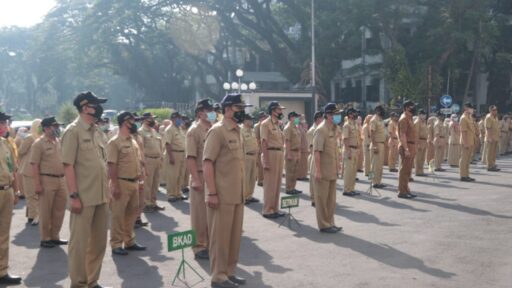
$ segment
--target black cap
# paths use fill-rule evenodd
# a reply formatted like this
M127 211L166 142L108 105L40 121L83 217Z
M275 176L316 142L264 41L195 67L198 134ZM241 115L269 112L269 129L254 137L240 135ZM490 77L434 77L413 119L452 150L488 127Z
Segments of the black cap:
M298 117L301 115L297 113L298 112L293 111L289 113L288 114L288 120L292 117Z
M323 111L324 114L333 113L338 113L342 112L340 111L335 103L329 103L324 106Z
M437 114L437 116L440 116L444 118L446 116L440 111L438 111Z
M384 111L385 110L383 106L379 104L380 105L377 105L374 109L375 111L379 110Z
M109 123L110 122L110 118L106 117L105 117L101 119L101 121Z
M268 107L269 114L272 110L279 108L282 109L286 109L286 107L280 105L278 101L270 101Z
M117 116L117 121L119 126L120 126L127 120L132 119L135 121L137 121L141 119L137 117L132 113L127 111L121 111Z
M196 112L197 110L206 109L214 109L214 105L211 99L201 99L196 105Z
M403 103L403 108L405 108L417 105L413 102L414 101L409 100Z
M222 99L221 104L222 107L235 106L247 107L251 107L252 105L247 104L243 101L242 96L241 94L236 93L234 94L228 94Z
M0 121L5 121L10 120L12 116L4 113L5 112L0 112Z
M95 96L92 92L88 91L87 92L83 92L77 95L73 101L73 105L78 109L83 106L89 104L97 105L98 104L102 104L107 102L107 99L103 98L99 98Z
M149 118L157 118L159 117L150 112L145 112L146 113L143 113L142 117L145 121L146 120Z
M350 108L346 111L348 116L348 114L357 114L357 110L353 108Z
M425 115L426 115L426 112L422 109L421 108L418 112L418 114Z
M221 107L220 103L214 103L213 106L214 110L220 110L221 108Z
M398 117L398 114L395 112L391 112L390 115L390 117Z
M471 108L471 109L475 109L475 108L472 103L468 102L464 104L464 107Z
M323 113L322 111L318 111L316 113L315 111L314 117L315 122L316 120L323 117Z
M170 119L178 118L182 118L183 117L179 112L176 111L172 113L171 112Z
M56 125L60 125L62 124L56 121L55 116L51 116L51 117L42 118L44 119L41 122L41 126L44 127L48 127Z
M244 119L245 120L254 120L254 118L248 113L246 113Z
M258 114L258 117L259 119L267 117L267 115L264 111L260 111Z

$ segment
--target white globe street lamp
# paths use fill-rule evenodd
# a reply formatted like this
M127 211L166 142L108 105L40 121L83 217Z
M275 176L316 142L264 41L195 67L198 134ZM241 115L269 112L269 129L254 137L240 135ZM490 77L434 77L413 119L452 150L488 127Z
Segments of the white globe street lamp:
M244 73L245 72L241 69L237 69L235 73L238 78L239 78L243 77Z
M250 90L256 90L256 86L257 87L255 82L251 82L248 87L249 87Z
M229 91L231 89L231 85L229 83L225 82L223 85L223 89L227 91Z
M246 83L242 83L240 87L241 90L243 91L247 91L248 89L248 85Z
M239 88L239 84L237 82L233 82L231 85L231 88L234 90L238 90Z

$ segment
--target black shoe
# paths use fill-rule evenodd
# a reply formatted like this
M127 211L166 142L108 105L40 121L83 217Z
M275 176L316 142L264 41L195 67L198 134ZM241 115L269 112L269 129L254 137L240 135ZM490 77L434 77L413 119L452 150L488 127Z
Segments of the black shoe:
M238 285L234 283L229 280L227 280L223 282L211 282L211 287L214 288L235 288L239 287Z
M239 285L244 285L246 284L246 280L244 278L238 277L234 275L230 276L228 276L228 279L232 282Z
M393 172L398 172L398 169L391 169L388 171Z
M152 213L156 211L154 206L145 206L143 210L144 213Z
M399 198L410 199L412 198L410 194L398 194L397 198L398 197Z
M296 194L294 190L289 190L285 192L287 195L295 195Z
M21 200L25 199L26 197L24 195L20 195L19 198Z
M359 173L363 173L364 171L360 169L358 169L357 172Z
M411 178L409 178L409 182L414 182L414 180L411 176Z
M256 184L258 185L256 186L262 187L263 185L263 183L261 182Z
M501 169L494 167L490 168L488 168L487 171L493 172L497 172L501 171Z
M139 217L137 220L136 218L135 224L141 226L141 227L145 227L148 226L148 222L143 222Z
M68 241L66 240L61 239L57 239L55 240L51 240L51 242L55 245L67 245L68 243Z
M422 174L416 174L417 177L427 177L428 175L424 173Z
M10 285L14 285L21 284L21 277L8 274L4 275L5 276L0 277L0 284Z
M335 229L338 231L342 231L344 229L342 227L334 226L331 227Z
M471 182L471 179L468 177L462 177L461 176L460 181L465 182Z
M312 202L311 205L312 207L316 207L315 202Z
M112 287L103 286L99 284L97 284L91 288L110 288Z
M277 214L278 213L272 213L268 214L263 214L263 217L269 219L275 219L279 217Z
M343 192L343 195L348 197L352 197L356 196L355 192L351 191L352 192Z
M407 194L412 198L416 198L417 196L417 195L409 193Z
M141 245L137 243L134 244L130 246L126 247L125 246L125 250L134 251L142 251L146 250L146 247Z
M190 198L187 196L183 195L178 199L181 200L187 200Z
M190 189L188 187L184 187L186 188L181 189L182 193L189 193Z
M121 247L117 247L117 248L112 249L112 254L115 255L125 256L128 255L128 251L126 250Z
M206 250L202 250L194 254L195 259L204 260L208 260L209 258L209 254L207 250L205 249Z
M294 194L301 194L304 192L296 189L294 189L292 190L296 193Z
M442 168L441 168L437 168L433 171L440 172L444 172L447 170Z
M355 180L358 181L360 180L357 176Z
M180 198L176 197L169 197L168 200L168 202L173 203L178 201L181 200Z
M259 199L252 197L248 200L252 203L258 203L261 201Z
M274 213L279 217L283 217L287 214L286 213L279 211Z
M46 240L48 241L40 241L40 247L45 248L54 248L55 246L55 244L50 240Z
M154 210L158 211L162 211L165 210L165 207L157 205L153 206Z
M34 219L32 218L28 218L27 220L27 224L32 224L32 223Z
M471 182L475 182L477 180L474 178L468 177Z
M325 233L327 233L332 234L337 233L340 231L338 230L337 229L333 227L328 227L330 228L324 228L320 229L320 232Z

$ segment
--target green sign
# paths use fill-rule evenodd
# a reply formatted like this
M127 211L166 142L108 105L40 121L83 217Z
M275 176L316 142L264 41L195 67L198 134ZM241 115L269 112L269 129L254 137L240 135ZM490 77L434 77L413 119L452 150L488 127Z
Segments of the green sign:
M281 209L292 208L298 207L299 205L299 197L297 196L286 196L281 198Z
M190 247L196 245L196 233L193 229L188 231L171 234L168 234L168 251L174 251L179 250Z

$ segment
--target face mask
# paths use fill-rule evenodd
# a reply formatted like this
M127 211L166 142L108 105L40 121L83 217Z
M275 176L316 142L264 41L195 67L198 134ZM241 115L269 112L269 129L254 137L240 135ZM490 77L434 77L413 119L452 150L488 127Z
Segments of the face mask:
M301 120L300 121L301 124L305 124L307 122L303 119Z
M283 113L279 113L278 115L277 113L277 118L278 120L282 120L284 116Z
M420 119L425 120L426 119L426 115L422 115L424 114L420 115Z
M215 122L217 120L217 116L216 112L212 111L211 112L207 112L207 120L211 122Z
M137 133L137 126L135 123L133 124L129 127L129 130L130 134L133 134Z
M52 128L52 133L55 138L59 138L61 134L60 128Z
M342 116L338 114L334 115L333 116L333 120L334 124L338 125L340 124L342 120Z
M414 107L410 109L409 112L413 115L417 114L416 113L416 108Z
M95 118L96 119L100 119L103 113L103 107L100 105L99 105L95 108L95 112L93 113L89 113L87 114Z
M181 119L177 119L175 123L176 127L180 127L182 125L183 121Z
M150 127L154 127L156 123L154 120L152 120L148 121L149 128Z
M23 139L28 135L26 133L22 132L18 132L17 135L22 139Z
M6 139L9 138L10 134L10 132L8 131L6 131L3 137Z
M233 117L236 123L239 124L243 123L245 119L245 111L244 110L240 111L234 112Z
M299 125L300 124L300 120L296 118L295 120L294 118L294 125Z
M473 114L474 110L475 109L469 108L471 109L468 109L469 114Z

